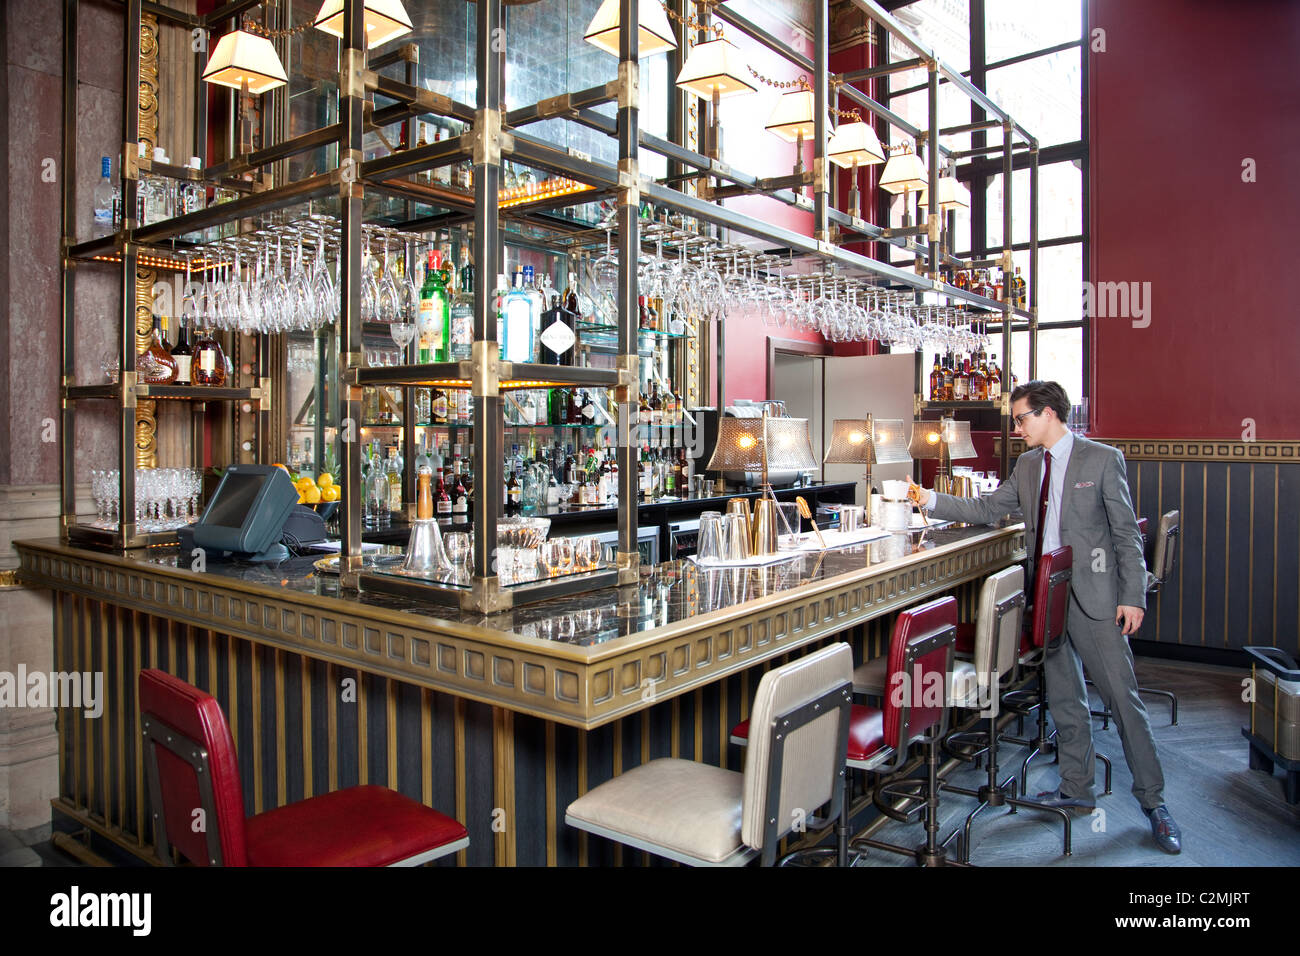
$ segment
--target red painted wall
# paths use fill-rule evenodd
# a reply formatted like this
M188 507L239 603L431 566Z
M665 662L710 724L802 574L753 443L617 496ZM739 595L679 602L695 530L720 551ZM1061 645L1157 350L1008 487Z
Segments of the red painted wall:
M1294 72L1300 53L1300 5L1291 0L1258 0L1237 4L1199 0L1089 0L1091 30L1104 29L1106 52L1090 51L1091 223L1091 276L1094 282L1151 282L1150 325L1136 329L1131 318L1094 319L1092 397L1094 433L1109 437L1243 438L1243 419L1254 419L1258 439L1295 439L1298 432L1287 388L1300 364L1300 333L1296 328L1294 235L1300 207L1295 161L1300 154L1300 86ZM1257 182L1243 182L1243 160L1256 160Z

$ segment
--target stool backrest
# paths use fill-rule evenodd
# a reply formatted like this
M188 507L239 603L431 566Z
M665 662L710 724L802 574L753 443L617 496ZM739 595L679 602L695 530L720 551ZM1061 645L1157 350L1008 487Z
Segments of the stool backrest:
M981 589L975 632L974 663L981 689L993 688L996 682L992 675L996 673L998 680L1014 672L1018 658L1019 644L1023 628L1024 588L1024 572L1022 566L1017 565L988 576Z
M1031 621L1031 641L1034 648L1042 648L1053 645L1065 635L1073 559L1071 547L1066 546L1045 554L1037 567Z
M175 677L155 669L142 670L139 680L139 701L155 833L155 846L164 863L171 864L170 846L174 845L194 865L246 866L243 793L234 743L222 709L214 697Z
M1174 568L1177 549L1177 538L1180 532L1180 511L1174 510L1163 515L1160 520L1155 543L1153 561L1153 572L1158 583L1162 583L1169 579Z
M811 818L815 810L831 801L834 815L838 815L847 748L853 668L852 651L848 644L836 643L764 674L756 692L750 722L750 742L745 754L742 840L748 846L763 851L765 864L775 855L777 842L799 822L796 811L801 811L805 820Z
M952 655L957 626L957 603L953 597L945 597L900 613L892 634L887 667L888 676L883 715L883 738L886 745L894 748L896 756L902 754L910 743L936 727L940 734L947 729L947 706L951 693Z

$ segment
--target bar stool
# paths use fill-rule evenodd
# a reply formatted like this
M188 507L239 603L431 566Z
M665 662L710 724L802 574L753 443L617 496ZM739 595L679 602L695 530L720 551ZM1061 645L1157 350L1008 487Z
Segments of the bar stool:
M883 776L901 767L908 758L910 745L915 742L934 743L946 728L952 643L956 625L956 601L949 596L903 612L896 619L888 656L891 693L885 698L883 709L853 704L845 754L848 767ZM913 857L924 866L947 862L944 847L938 842L937 789L937 751L931 746L927 780L903 780L881 786L894 786L891 795L926 801L913 810L905 812L876 803L877 807L892 818L905 822L918 810L926 810L927 843L914 850L876 841L856 841ZM846 776L837 829L834 853L840 865L847 864L849 850L848 835L850 823ZM749 743L750 721L742 721L731 730L730 742L744 747ZM937 681L941 689L938 704L912 706ZM802 854L814 856L831 854L831 848L814 848ZM926 734L938 721L942 730Z
M942 745L950 756L969 763L981 758L987 763L987 783L975 791L944 783L940 789L976 798L980 802L967 816L961 831L962 863L970 860L971 830L974 818L987 807L1009 806L1011 814L1019 807L1052 812L1061 817L1064 828L1064 855L1071 855L1071 822L1068 812L1018 798L1014 773L1000 784L997 779L998 761L997 705L1000 685L1003 679L1014 681L1018 668L1018 655L1023 632L1024 570L1016 565L988 577L981 590L975 633L973 662L957 661L955 666L953 706L986 711L988 729L949 733Z
M146 668L139 677L141 719L157 852L164 865L171 865L172 845L196 866L416 866L468 847L467 831L460 823L393 790L377 786L358 786L317 796L246 818L235 746L224 714L214 697L162 671ZM196 831L196 812L201 811L204 825Z
M1151 594L1157 593L1165 581L1169 580L1174 569L1177 552L1176 541L1180 533L1180 512L1174 509L1161 517L1155 544L1152 565L1155 570L1147 572L1146 593ZM1178 724L1178 699L1175 693L1160 689L1143 687L1139 685L1137 689L1139 694L1157 695L1169 699L1171 708L1171 726ZM1112 713L1104 707L1097 711L1091 711L1091 716L1102 717L1104 729L1108 729ZM1148 518L1141 518L1138 522L1145 548L1148 538ZM1094 682L1087 680L1089 686Z
M747 749L743 774L685 759L661 758L635 768L594 788L567 807L565 820L570 826L683 863L698 866L733 866L745 864L761 853L762 866L774 864L780 839L803 820L801 813L829 804L827 820L840 815L851 700L852 651L846 643L836 643L763 675L753 705L754 746Z
M1031 748L1022 765L1019 778L1019 793L1026 793L1028 767L1035 756L1055 751L1055 729L1048 733L1047 722L1048 706L1045 669L1047 651L1065 638L1070 596L1070 583L1072 575L1072 548L1066 546L1042 555L1036 570L1033 605L1029 610L1030 619L1027 642L1022 640L1022 651L1018 664L1030 668L1036 673L1037 689L1012 691L1002 696L1003 704L1022 718L1036 710L1037 736L1032 738L1003 735L1002 740ZM1097 751L1096 756L1104 765L1105 795L1111 792L1112 767L1109 758Z

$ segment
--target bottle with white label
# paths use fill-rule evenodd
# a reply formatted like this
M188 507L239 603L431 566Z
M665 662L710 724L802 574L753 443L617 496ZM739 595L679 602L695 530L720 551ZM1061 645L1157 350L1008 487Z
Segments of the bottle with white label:
M104 235L113 231L116 227L114 220L115 204L115 191L111 176L111 159L106 156L101 158L101 179L96 183L93 194L93 227L95 235Z
M513 287L505 297L503 303L504 323L502 343L502 358L509 362L528 363L533 361L533 330L535 318L533 310L534 303L525 286L525 271L521 268L515 274Z

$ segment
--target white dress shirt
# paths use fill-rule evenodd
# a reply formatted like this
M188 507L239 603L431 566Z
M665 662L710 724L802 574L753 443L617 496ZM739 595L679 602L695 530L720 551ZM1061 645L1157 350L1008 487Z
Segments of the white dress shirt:
M1060 514L1066 473L1073 445L1073 435L1069 430L1049 449L1044 452L1052 456L1051 478L1045 519L1044 520L1042 549L1044 554L1060 548ZM1041 468L1038 485L1041 489L1042 475Z
M1052 472L1043 531L1043 554L1060 548L1060 513L1066 472L1073 446L1073 435L1069 430L1049 449L1045 449L1045 455L1050 454L1052 458ZM938 500L931 494L925 506L925 511L933 511ZM1041 467L1036 485L1041 490L1042 478Z

